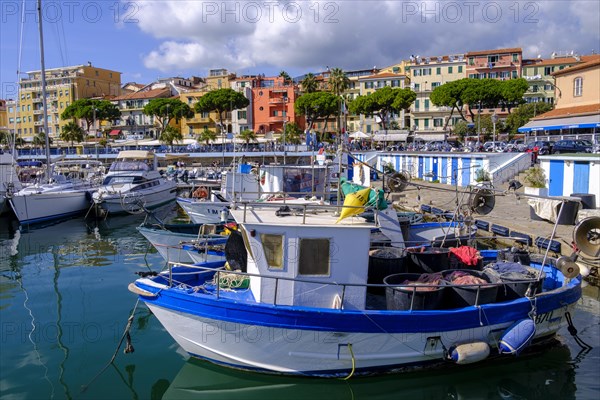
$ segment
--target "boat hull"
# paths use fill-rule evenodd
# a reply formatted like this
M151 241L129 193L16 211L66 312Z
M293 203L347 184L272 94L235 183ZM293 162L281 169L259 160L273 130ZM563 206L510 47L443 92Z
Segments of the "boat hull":
M125 193L121 193L111 194L103 191L100 197L97 191L94 195L94 203L107 213L114 214L120 214L130 212L134 212L141 211L137 202L138 198L146 209L153 209L175 200L176 196L176 185L174 182L165 180L160 186L150 188L149 190L137 190ZM124 208L129 202L130 208ZM131 195L131 201L126 199Z
M232 218L227 208L227 203L222 202L196 201L191 199L177 198L177 202L181 208L185 211L193 222L197 224L213 224L222 222L222 217L221 215L223 211L227 211L227 215L226 219L230 219Z
M188 288L166 288L141 279L136 282L137 287L157 295L141 297L164 327L186 352L193 356L236 368L272 373L335 377L357 374L384 373L434 366L445 363L445 351L451 347L461 343L486 342L497 355L497 344L504 331L515 322L528 317L532 309L532 302L526 298L505 302L447 310L421 311L315 309L273 305L229 299L226 293L207 293ZM565 322L565 313L572 309L581 295L580 281L576 280L562 287L537 296L535 300L537 308L535 341L552 337Z
M73 190L67 191L40 193L14 194L10 200L11 206L16 216L21 224L32 224L65 218L85 213L91 206L89 190Z

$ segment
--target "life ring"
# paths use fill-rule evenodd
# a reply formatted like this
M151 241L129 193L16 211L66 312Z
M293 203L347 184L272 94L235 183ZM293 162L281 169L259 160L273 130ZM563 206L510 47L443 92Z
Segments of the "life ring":
M195 198L205 199L208 198L208 191L206 187L202 186L201 186L193 192L192 196Z

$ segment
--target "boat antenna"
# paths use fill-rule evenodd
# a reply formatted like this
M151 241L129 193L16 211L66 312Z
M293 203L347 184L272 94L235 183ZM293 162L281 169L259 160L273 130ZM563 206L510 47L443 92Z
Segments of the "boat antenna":
M42 97L43 111L43 126L45 139L46 171L46 180L49 181L51 176L50 149L47 115L48 115L47 108L47 99L46 84L45 67L44 50L42 20L43 22L41 0L37 0L38 24L40 43L40 52L41 74Z

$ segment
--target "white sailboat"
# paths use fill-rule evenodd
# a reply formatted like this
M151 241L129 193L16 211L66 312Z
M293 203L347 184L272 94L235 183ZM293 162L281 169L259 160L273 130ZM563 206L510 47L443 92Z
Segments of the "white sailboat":
M20 181L18 180L18 176L14 164L14 159L11 153L0 153L0 214L1 214L10 209L7 202L7 195L11 193L11 191L16 191L21 190L22 186Z
M10 204L21 224L30 224L69 217L82 212L89 208L90 200L89 192L93 187L92 183L79 173L75 176L68 174L54 173L50 158L48 130L48 115L46 83L46 74L44 58L44 47L41 8L41 0L38 0L37 6L38 10L38 23L40 43L41 85L43 111L42 118L45 139L46 161L47 171L46 169L45 183L25 188L13 194L10 199ZM85 161L87 167L92 165L92 161ZM96 173L93 166L89 168ZM87 172L79 170L85 175Z

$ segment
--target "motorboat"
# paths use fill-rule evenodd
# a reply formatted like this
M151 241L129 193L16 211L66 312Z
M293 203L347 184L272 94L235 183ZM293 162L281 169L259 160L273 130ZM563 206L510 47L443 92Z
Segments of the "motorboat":
M224 263L210 262L193 265L169 265L169 269L154 276L137 279L128 286L149 308L169 333L189 355L233 368L266 373L345 378L365 374L399 372L417 369L452 367L505 357L513 358L532 346L542 346L555 338L558 329L567 324L581 295L582 278L569 259L553 260L545 254L528 260L527 264L513 263L518 275L506 278L497 251L482 251L485 269L458 269L442 271L431 280L431 274L391 274L378 283L368 283L372 232L376 225L357 216L359 211L344 212L333 206L305 207L282 214L280 204L233 204L230 211L241 232L246 262L237 270L226 269ZM382 288L384 294L375 294L370 288ZM584 227L598 227L600 219Z
M51 178L45 183L36 183L21 189L10 196L10 204L16 216L21 224L32 224L71 217L85 212L90 209L91 195L99 186L102 180L104 169L101 162L94 160L80 159L82 160L63 160L52 163L51 168Z
M163 258L166 262L185 263L196 263L208 261L224 260L224 253L214 248L218 246L224 247L228 237L216 233L216 227L204 225L198 229L198 233L194 234L175 232L159 227L149 226L140 226L136 229L147 239Z
M157 161L154 153L141 150L129 150L120 152L107 173L102 184L92 195L92 199L97 208L110 214L130 212L135 213L142 212L146 209L153 209L176 199L176 183L163 177L157 169Z

